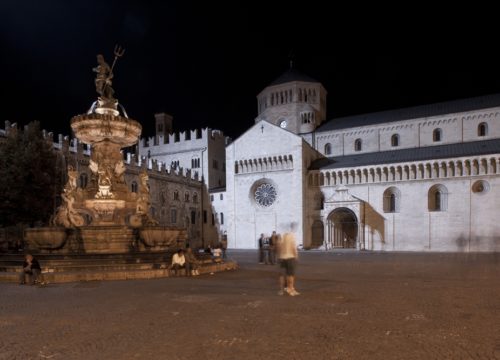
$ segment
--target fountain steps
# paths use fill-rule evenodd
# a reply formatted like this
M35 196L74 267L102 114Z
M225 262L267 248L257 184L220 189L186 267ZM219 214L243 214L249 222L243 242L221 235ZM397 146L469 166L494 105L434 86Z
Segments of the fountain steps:
M81 259L82 255L77 255L78 259L71 258L61 259L61 256L49 255L45 256L41 255L37 256L41 264L44 281L51 283L60 283L82 281L139 279L162 278L171 276L167 267L169 262L164 261L166 254L139 254L135 257L123 257L123 254L105 254L87 255L87 258ZM0 259L0 282L18 282L22 264L22 255L12 255L8 256L2 255ZM221 263L206 262L199 268L202 274L236 269L236 263L232 261ZM167 255L168 260L171 257Z

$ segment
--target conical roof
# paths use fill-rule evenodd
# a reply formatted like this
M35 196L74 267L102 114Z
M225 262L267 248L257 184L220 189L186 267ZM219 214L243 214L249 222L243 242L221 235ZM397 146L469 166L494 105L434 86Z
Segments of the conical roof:
M291 67L285 72L271 83L270 82L269 86L279 85L280 84L297 81L310 82L315 82L317 83L318 81L303 73L293 67Z

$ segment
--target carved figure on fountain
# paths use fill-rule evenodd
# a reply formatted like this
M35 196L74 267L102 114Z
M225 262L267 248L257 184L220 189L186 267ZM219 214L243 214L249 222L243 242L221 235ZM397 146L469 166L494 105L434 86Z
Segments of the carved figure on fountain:
M72 166L70 165L67 170L68 174L68 179L61 196L63 201L57 210L55 216L52 218L51 222L53 226L63 226L67 228L81 227L85 224L85 220L77 211L74 206L76 196L82 194L78 194L77 179L78 172L74 170Z

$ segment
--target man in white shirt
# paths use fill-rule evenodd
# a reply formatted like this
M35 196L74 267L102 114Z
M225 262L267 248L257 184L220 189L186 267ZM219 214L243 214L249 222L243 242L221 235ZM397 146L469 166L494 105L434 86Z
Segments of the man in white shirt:
M178 270L183 269L185 269L186 262L183 249L179 249L173 256L172 259L171 268L174 272L175 276L176 275L178 274Z
M284 233L277 245L277 253L281 268L283 268L286 276L286 288L285 285L285 277L282 273L280 276L280 286L279 295L283 295L285 290L291 297L301 294L295 290L295 278L296 264L298 257L298 253L296 244L295 233L297 225L294 221L291 226L291 231Z

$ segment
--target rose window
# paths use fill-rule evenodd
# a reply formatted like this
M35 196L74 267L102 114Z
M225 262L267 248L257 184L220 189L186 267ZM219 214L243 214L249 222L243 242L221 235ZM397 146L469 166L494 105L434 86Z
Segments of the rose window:
M254 196L257 203L262 206L269 206L273 204L276 198L277 194L276 190L273 185L267 183L259 185L255 191L255 192Z

